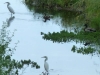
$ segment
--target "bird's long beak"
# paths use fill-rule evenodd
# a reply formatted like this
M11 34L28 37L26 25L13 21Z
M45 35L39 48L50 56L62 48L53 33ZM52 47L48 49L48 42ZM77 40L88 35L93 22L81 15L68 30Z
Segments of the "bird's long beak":
M6 4L8 2L3 3Z
M40 57L43 58L45 57Z

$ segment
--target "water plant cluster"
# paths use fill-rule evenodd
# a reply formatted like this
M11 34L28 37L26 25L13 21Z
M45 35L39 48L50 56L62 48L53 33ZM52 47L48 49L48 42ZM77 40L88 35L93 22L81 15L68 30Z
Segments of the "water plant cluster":
M22 74L20 74L21 75L25 72L24 71L26 65L27 66L31 65L32 69L34 67L37 69L41 67L35 62L29 59L27 60L22 60L18 61L14 59L11 58L11 57L14 53L14 52L16 49L17 45L19 42L16 43L14 48L9 47L9 45L11 42L14 35L14 33L16 30L12 33L8 30L6 29L9 27L7 23L5 22L4 22L1 29L0 30L0 75L20 75L19 74L20 69L21 70L23 70L22 73Z
M72 42L73 41L74 42L83 44L85 46L78 48L77 46L73 45L72 50L74 52L85 54L92 54L92 55L96 53L99 54L100 54L100 46L99 48L100 44L100 39L99 38L100 36L97 35L100 35L100 33L98 32L84 32L86 31L82 30L81 31L76 33L74 32L68 32L67 30L63 30L59 32L55 32L51 33L49 31L48 34L46 34L42 32L41 31L41 35L44 35L41 37L45 40L49 40L54 42L52 43L56 42L61 43Z

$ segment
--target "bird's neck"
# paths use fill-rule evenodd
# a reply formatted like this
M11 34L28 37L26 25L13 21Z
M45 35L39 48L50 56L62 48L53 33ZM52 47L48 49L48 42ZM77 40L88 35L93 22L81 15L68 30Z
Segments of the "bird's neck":
M48 59L47 58L43 61L47 61Z
M7 4L8 7L10 4Z
M85 28L88 28L88 26L89 25L85 24Z

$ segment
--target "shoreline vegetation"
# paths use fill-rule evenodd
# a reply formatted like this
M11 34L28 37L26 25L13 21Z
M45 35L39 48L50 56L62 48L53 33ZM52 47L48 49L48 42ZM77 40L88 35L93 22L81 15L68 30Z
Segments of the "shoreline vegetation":
M36 9L41 10L49 11L54 12L51 10L57 11L57 12L54 16L58 13L64 11L64 15L61 15L62 19L63 19L61 23L66 24L62 26L66 26L69 21L70 20L71 20L70 16L74 15L75 16L71 19L74 19L76 14L77 14L77 17L76 18L81 21L80 19L82 19L83 24L85 28L85 29L80 27L82 27L82 24L80 24L78 28L80 28L82 29L76 29L74 28L76 32L69 32L65 30L63 30L59 32L55 32L51 33L49 31L46 35L44 32L41 32L42 38L45 40L49 40L53 42L53 43L56 42L61 43L73 41L77 43L81 43L85 46L83 47L78 48L77 46L73 45L72 50L74 52L80 53L83 54L90 54L95 55L96 53L99 57L100 53L100 41L99 39L100 35L99 30L100 32L100 12L99 14L100 10L100 0L25 0L25 4L27 5L30 10L36 10L34 11L38 10ZM73 12L73 13L69 15L68 13L69 11ZM95 31L92 30L95 29ZM68 19L65 18L67 17ZM92 28L94 29L89 29ZM74 13L75 11L75 15ZM88 26L85 26L86 25Z
M71 0L67 0L66 3L65 1L61 1L62 3L61 3L57 1L56 3L56 0L52 0L46 1L47 0L42 0L42 3L41 0L25 0L25 3L29 6L34 7L41 8L49 10L63 10L70 11L83 12L84 7L85 5L85 1L83 1L81 2L81 6L79 6L78 10L77 7L76 9L74 5L75 1ZM78 0L76 0L76 1L77 1ZM58 3L57 4L57 2L58 2ZM59 1L60 1L60 0L59 0ZM63 2L64 2L64 3L63 3Z
M62 10L75 12L79 13L82 13L84 16L85 21L86 19L86 23L88 20L89 25L93 26L93 27L98 29L99 31L100 29L99 30L100 26L100 17L99 19L100 15L100 12L99 14L100 10L99 11L100 7L100 0L95 0L97 1L93 0L25 0L25 4L31 8L37 8L35 9L40 8L48 10L57 10L64 11Z

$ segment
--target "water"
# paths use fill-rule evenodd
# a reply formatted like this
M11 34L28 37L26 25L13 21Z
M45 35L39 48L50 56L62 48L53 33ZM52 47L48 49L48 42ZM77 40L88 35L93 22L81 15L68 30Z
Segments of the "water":
M5 3L3 2L9 1L14 10L16 14L14 14L15 17L10 24L9 28L7 29L10 30L12 33L15 29L17 30L15 33L11 43L9 46L13 48L14 47L16 42L19 41L18 45L17 46L16 50L13 55L12 58L13 60L13 58L17 60L26 59L30 59L36 62L40 65L41 69L29 68L26 69L24 74L22 75L37 75L41 74L44 70L44 65L43 67L44 61L44 59L40 57L47 55L45 56L48 56L48 62L51 70L50 71L50 75L85 75L100 75L100 58L96 56L86 55L79 54L75 53L72 52L71 49L73 45L81 46L81 44L76 44L75 42L65 43L64 44L58 43L54 43L51 41L49 41L43 40L41 35L40 32L48 33L49 32L58 32L62 30L64 28L54 22L54 20L47 21L45 24L41 18L38 19L38 18L34 16L40 16L39 14L33 15L34 12L30 12L27 7L23 4L22 4L20 0L3 0L1 1L0 2L0 9L0 25L2 25L4 20L4 22L7 21L10 17L10 13L7 8Z

